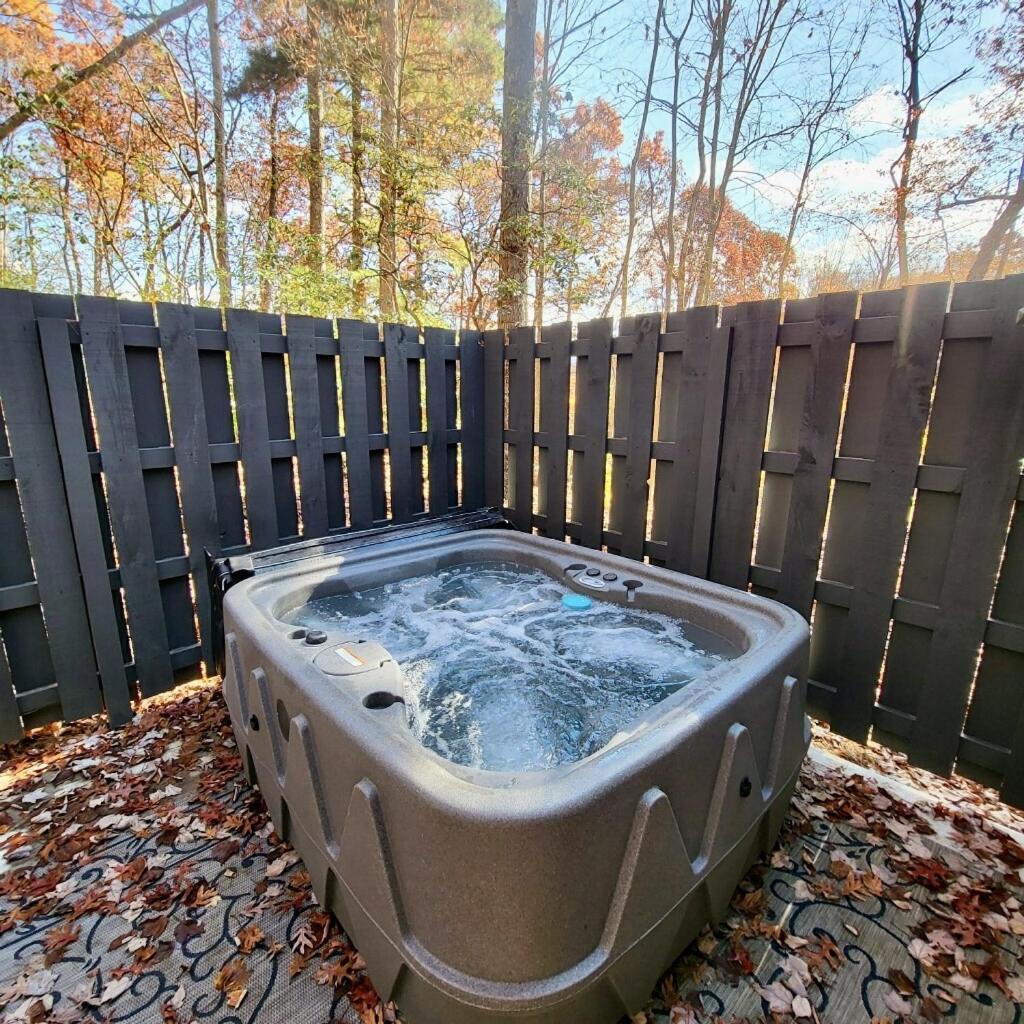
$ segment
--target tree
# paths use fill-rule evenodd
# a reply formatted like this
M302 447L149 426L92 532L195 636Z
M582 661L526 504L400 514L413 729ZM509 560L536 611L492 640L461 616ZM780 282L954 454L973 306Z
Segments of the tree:
M537 0L508 0L506 8L506 30L503 87L502 148L499 277L499 326L510 327L520 324L525 318L525 301L529 256L529 206L530 144L532 132L534 82L534 48L537 14Z
M824 163L847 148L852 138L846 115L859 97L853 75L858 66L870 23L865 21L848 32L842 18L833 18L822 26L821 39L824 51L825 71L823 75L811 79L809 93L799 105L799 133L805 144L804 155L787 227L785 244L779 264L776 294L783 296L785 289L786 278L793 261L795 236L806 207L813 172Z
M919 137L921 119L930 102L969 73L970 68L963 69L931 90L927 90L922 83L923 66L929 56L940 52L947 47L962 26L962 16L954 5L954 0L889 0L889 7L903 56L903 85L901 94L904 107L901 151L889 170L893 188L893 202L897 258L901 286L910 282L907 223L909 200L913 190L914 157Z
M211 72L213 87L213 104L215 167L215 250L220 306L225 307L231 306L231 273L228 248L227 205L227 173L226 134L224 114L224 94L223 65L217 0L207 0L207 22L210 46Z
M664 0L659 0L654 22L653 41L638 133L629 171L628 204L625 245L622 263L617 280L617 286L620 292L620 318L627 315L630 279L630 261L636 224L636 214L637 177L641 153L645 139L646 128L651 106L665 6ZM613 300L614 288L601 315L606 317Z
M314 271L321 271L323 263L323 190L324 164L322 126L322 20L315 1L307 3L307 15L309 62L306 79L307 110L309 143L308 148L309 232L310 241L309 254L309 263Z
M266 190L265 229L260 286L260 307L269 312L274 301L275 269L277 263L281 214L282 168L282 157L280 149L280 112L282 104L297 80L298 72L283 50L262 45L250 51L248 61L241 78L228 94L231 99L259 96L270 99L267 120L267 141L269 161Z
M17 111L0 123L0 141L4 140L20 127L57 104L75 88L102 74L122 60L132 49L178 19L196 10L204 4L205 0L186 0L153 19L136 32L124 37L100 57L84 67L61 75L54 84L31 98L20 100Z
M379 270L379 306L383 319L395 319L398 311L398 264L397 245L399 118L400 94L400 65L398 36L399 14L398 0L381 0L381 72L380 187Z

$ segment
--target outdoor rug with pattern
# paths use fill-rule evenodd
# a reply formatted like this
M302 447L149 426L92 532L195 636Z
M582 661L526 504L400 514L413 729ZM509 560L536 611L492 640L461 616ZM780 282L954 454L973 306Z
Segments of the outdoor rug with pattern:
M132 725L113 733L96 721L45 732L5 751L0 767L0 1021L244 1024L400 1021L396 1008L380 1004L357 954L332 917L317 907L300 861L272 830L260 796L245 783L217 683L196 683L145 703ZM942 784L947 803L908 802L851 770L808 760L778 848L740 885L729 920L700 936L669 973L633 1024L773 1020L836 1022L902 1021L1015 1022L1024 1019L1024 967L1020 959L1024 926L1024 851L993 819L1013 815L988 805L978 786Z

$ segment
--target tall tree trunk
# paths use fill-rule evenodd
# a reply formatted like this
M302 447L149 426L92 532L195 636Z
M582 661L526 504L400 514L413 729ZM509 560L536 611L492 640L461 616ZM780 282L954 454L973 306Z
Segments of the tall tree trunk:
M1017 218L1024 209L1024 161L1022 161L1015 193L1010 198L981 240L978 253L968 275L969 280L980 280L986 277L1003 241L1007 238Z
M529 209L530 146L532 131L537 0L507 0L503 85L502 135L502 174L498 298L498 319L500 327L513 327L524 322L529 240L528 221Z
M78 294L82 292L83 283L81 265L76 242L76 234L71 217L71 205L70 174L66 164L64 164L64 172L62 178L60 208L65 237L66 252L70 255L70 267L68 273L70 287L72 294Z
M104 249L103 232L98 219L94 223L92 274L92 294L97 295L103 295L103 290L102 276L104 263Z
M546 283L547 162L549 138L549 122L551 91L551 61L552 19L554 11L554 0L545 0L541 74L538 113L540 143L537 151L538 167L536 204L537 228L535 247L534 293L534 325L538 330L543 324Z
M902 41L908 76L904 93L906 111L903 133L903 148L890 173L894 181L894 206L896 245L900 285L905 287L910 281L907 232L908 203L914 156L922 113L920 80L921 40L924 28L926 0L910 0L901 11ZM898 166L899 172L897 177L894 172Z
M274 300L273 283L276 277L278 248L277 243L278 214L280 183L280 160L278 150L278 122L280 102L280 91L274 87L271 99L268 132L269 156L269 170L266 243L263 272L261 283L261 308L265 311L270 311Z
M787 272L792 261L792 248L797 226L806 200L807 187L813 165L817 135L812 129L808 136L808 145L797 193L795 197L789 220L785 243L780 260L777 282L778 297L782 297Z
M322 61L319 17L312 5L307 5L307 16L311 62L306 78L308 128L308 188L309 206L308 210L310 249L308 256L310 265L317 273L323 269L323 186L324 168L322 130Z
M350 74L351 129L351 171L352 175L351 248L348 264L353 280L353 315L358 318L366 316L366 282L362 275L365 265L364 195L365 147L362 76L357 67Z
M667 250L665 266L664 293L664 308L667 314L672 308L673 284L675 272L676 254L675 223L675 211L678 188L678 132L679 94L681 74L681 45L684 37L681 33L673 48L673 78L670 133L670 174L668 207L666 219Z
M399 68L398 35L399 7L398 0L381 0L382 62L381 105L380 206L379 261L379 302L381 317L394 320L398 311L397 225L398 174L397 161L399 141Z
M657 59L660 45L660 33L664 9L664 0L660 0L656 14L653 41L640 123L636 143L630 165L628 196L627 230L623 260L620 270L620 317L625 318L628 310L628 294L630 278L630 266L636 221L636 197L637 175L652 98ZM607 304L602 316L607 316L608 306Z
M143 293L141 297L146 301L153 301L155 297L155 268L156 256L149 214L149 203L143 198L140 203L143 226L145 275Z
M215 194L215 252L219 290L219 302L222 307L231 306L231 273L229 261L227 217L227 180L226 135L224 119L224 96L223 65L218 10L218 0L207 0L207 20L209 36L213 93L216 189Z

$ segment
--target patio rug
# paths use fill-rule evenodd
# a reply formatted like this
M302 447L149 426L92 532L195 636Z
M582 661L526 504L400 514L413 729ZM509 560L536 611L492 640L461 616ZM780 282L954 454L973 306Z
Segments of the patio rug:
M365 975L361 960L331 916L318 909L297 856L273 832L259 795L245 783L217 683L196 683L147 702L130 727L111 733L97 721L48 732L8 749L0 771L0 1021L161 1023L380 1024L401 1019L395 1008L381 1004ZM904 1021L1021 1022L1024 848L994 823L979 791L968 787L955 805L908 801L849 769L808 761L778 847L741 884L726 922L702 934L665 977L632 1024L773 1020L836 1022Z

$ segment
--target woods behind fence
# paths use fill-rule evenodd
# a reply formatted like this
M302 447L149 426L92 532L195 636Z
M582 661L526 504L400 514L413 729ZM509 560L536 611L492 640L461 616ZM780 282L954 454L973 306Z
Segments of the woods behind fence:
M1024 432L1024 275L998 281L921 285L901 290L738 305L514 331L452 331L180 306L0 291L0 739L13 740L35 724L107 712L114 723L130 717L132 697L166 689L214 659L202 549L223 554L485 504L503 506L516 525L776 597L813 620L810 702L815 713L852 738L875 737L935 771L959 770L1001 786L1003 798L1024 805L1024 534L1021 462Z

